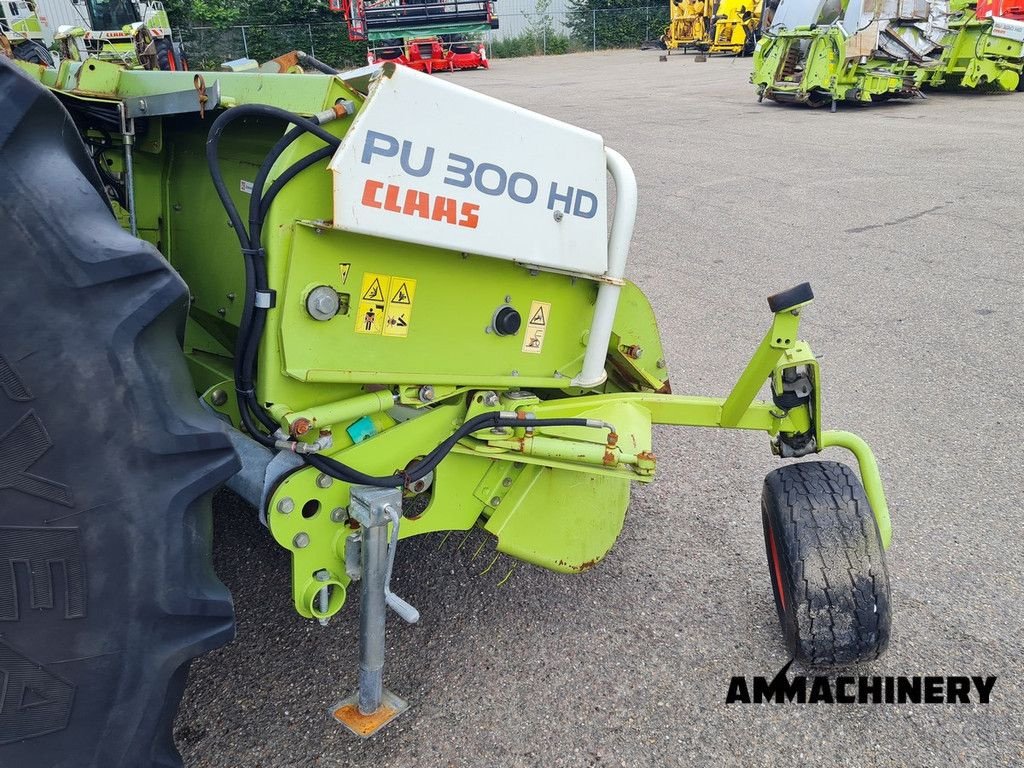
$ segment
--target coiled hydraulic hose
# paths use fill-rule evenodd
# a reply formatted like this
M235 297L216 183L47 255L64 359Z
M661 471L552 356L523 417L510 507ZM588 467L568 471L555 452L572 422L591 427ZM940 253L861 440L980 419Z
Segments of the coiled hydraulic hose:
M321 119L333 116L329 112L309 119L270 105L248 104L226 110L214 122L207 138L206 153L210 174L219 198L238 237L245 268L245 294L235 351L234 377L241 421L247 432L264 446L275 448L280 426L255 397L254 376L256 356L265 327L268 304L257 298L270 296L264 252L261 241L263 223L273 201L287 183L304 170L330 157L340 144L340 139L321 127ZM434 470L460 440L481 429L500 427L544 427L567 426L610 428L606 423L582 418L523 419L489 411L469 419L426 455L404 471L386 476L369 475L322 454L300 454L307 464L332 477L351 484L394 487L418 480ZM218 163L219 142L228 125L238 119L249 116L282 120L293 126L275 143L265 158L254 180L249 209L249 224L247 228L230 196ZM273 182L265 195L263 189L274 165L287 148L304 133L312 134L327 144L291 165ZM256 421L260 422L269 434L260 429Z

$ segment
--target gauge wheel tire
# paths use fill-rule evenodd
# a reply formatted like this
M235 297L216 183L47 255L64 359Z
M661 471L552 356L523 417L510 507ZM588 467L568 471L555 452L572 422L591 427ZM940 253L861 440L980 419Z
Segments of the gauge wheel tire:
M785 466L766 475L762 497L762 519L767 559L779 619L788 650L798 660L815 666L834 667L875 660L887 649L891 623L889 579L881 540L875 519L859 479L847 465L833 462L804 462Z
M41 64L50 67L54 66L54 62L51 54L49 50L39 42L32 40L15 44L12 48L14 58L20 60L31 63Z
M210 496L236 470L239 462L219 422L199 407L179 343L188 303L185 285L155 248L120 229L103 195L101 184L70 117L54 96L5 60L0 60L0 186L5 191L0 224L4 242L0 258L0 572L0 765L22 768L169 768L182 765L171 734L191 659L230 640L234 632L232 602L212 568Z

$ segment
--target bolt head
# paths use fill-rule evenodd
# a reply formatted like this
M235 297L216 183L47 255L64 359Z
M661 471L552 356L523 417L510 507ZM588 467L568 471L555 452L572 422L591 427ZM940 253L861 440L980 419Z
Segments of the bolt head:
M554 221L558 222L562 221L564 217L564 213L561 211L554 211L553 215Z
M321 285L313 289L306 298L306 308L309 315L316 320L327 321L334 317L340 310L340 298L337 292L329 286Z
M211 397L211 401L214 406L222 406L226 404L228 399L228 396L227 392L221 389L213 390Z
M320 582L327 582L330 578L330 573L325 569L323 569L318 571L315 575L316 580Z
M434 400L435 395L434 388L428 384L420 388L418 395L419 399L423 402L430 402Z
M483 404L489 407L493 407L499 404L499 398L497 394L493 392L489 392L484 395L483 400Z
M310 538L308 534L304 532L299 532L293 539L293 544L295 547L300 549L308 546L310 542Z
M333 522L345 522L348 518L348 513L346 508L342 507L338 507L333 509L330 516Z
M511 486L514 480L510 477L505 477L502 482L503 486L507 488Z
M499 506L501 502L501 498L496 496L495 496L491 498L490 506L495 507Z
M277 505L277 510L282 514L290 514L294 509L295 504L293 499L289 497L285 497L280 500Z
M319 488L324 489L329 488L333 483L333 478L323 472L317 476L316 480L316 484Z

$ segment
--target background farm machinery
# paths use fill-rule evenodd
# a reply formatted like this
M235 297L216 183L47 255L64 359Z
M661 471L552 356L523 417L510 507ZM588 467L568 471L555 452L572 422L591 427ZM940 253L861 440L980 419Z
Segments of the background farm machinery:
M669 51L681 49L685 52L690 49L702 52L747 55L753 52L761 24L762 0L670 0L670 23L662 37L662 42Z
M1017 0L995 0L978 5L972 0L916 0L907 3L894 0L875 5L859 0L852 0L844 7L830 0L784 0L766 21L765 33L755 53L752 80L760 96L781 102L821 106L845 100L862 103L920 96L922 88L944 86L1009 91L1019 88L1024 61L1024 14Z
M184 54L175 39L167 13L162 3L156 0L11 0L0 4L0 37L4 38L12 56L30 62L53 65L55 52L57 58L77 60L87 57L118 62L127 66L171 70L187 68Z
M0 4L0 55L5 54L17 59L34 63L53 64L52 56L46 46L44 31L37 14L35 4L29 0L8 0Z
M498 28L498 18L493 14L493 0L330 0L330 9L343 13L348 24L350 40L367 42L367 59L370 64L388 62L405 65L426 73L489 67L484 36L490 30Z

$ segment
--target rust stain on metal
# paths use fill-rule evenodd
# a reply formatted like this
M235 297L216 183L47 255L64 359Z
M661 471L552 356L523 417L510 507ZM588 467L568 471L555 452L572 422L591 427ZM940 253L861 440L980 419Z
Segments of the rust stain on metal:
M607 439L607 443L608 447L613 447L617 445L619 435L615 432L609 432Z
M291 68L300 66L297 51L291 51L291 52L284 54L273 59L269 62L277 65L279 69L280 73L287 73Z
M601 558L593 558L580 563L572 563L562 560L558 560L557 564L572 571L579 573L592 569L594 567L600 562Z
M669 381L667 378L664 383L655 393L662 394L671 394L672 392L671 386Z
M650 451L644 451L637 454L637 469L643 469L645 464L647 469L652 469L656 462L656 457L654 453Z
M333 715L335 719L342 723L359 735L365 737L372 734L396 716L398 712L393 708L383 705L375 712L368 715L361 714L356 703L352 703L341 707L334 711Z
M644 386L643 382L637 380L635 370L624 366L614 357L609 357L607 361L615 372L622 380L622 384L633 391L642 391Z
M603 458L603 464L607 466L613 466L617 463L617 459L613 450L606 448Z

